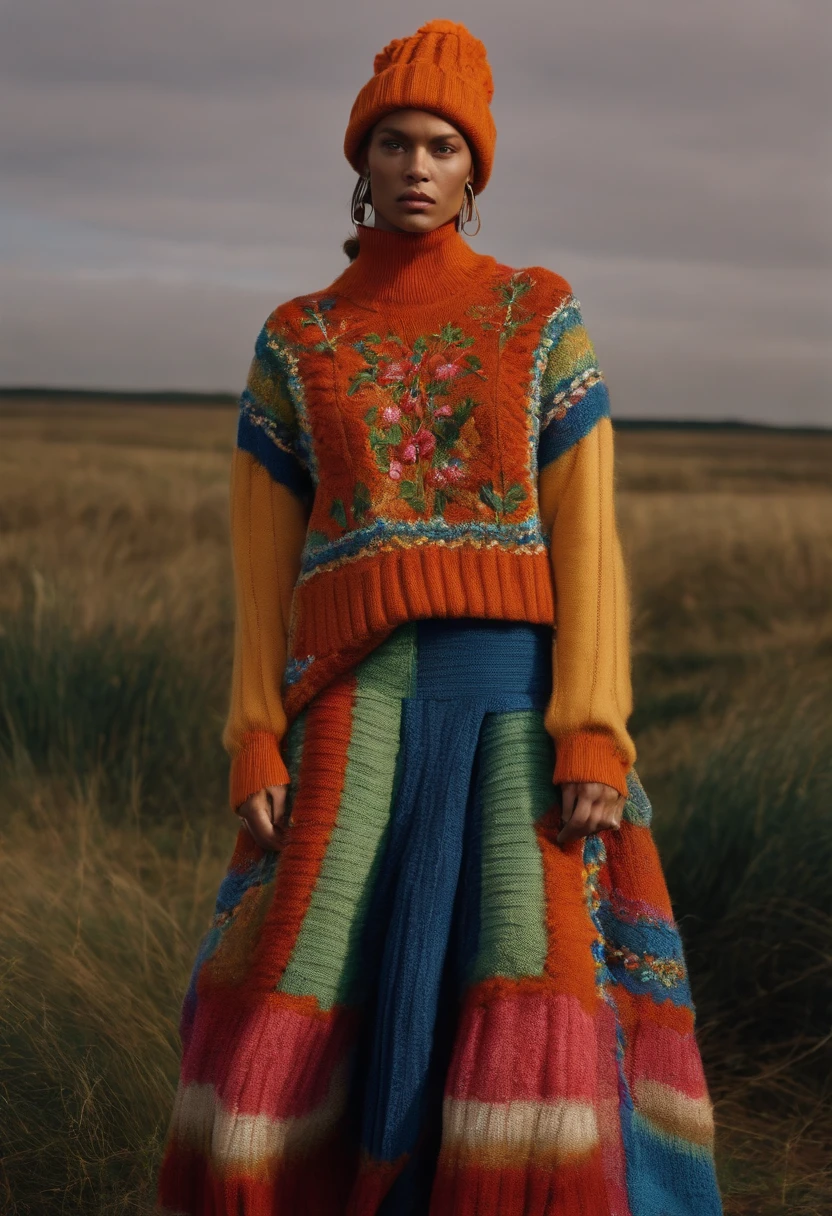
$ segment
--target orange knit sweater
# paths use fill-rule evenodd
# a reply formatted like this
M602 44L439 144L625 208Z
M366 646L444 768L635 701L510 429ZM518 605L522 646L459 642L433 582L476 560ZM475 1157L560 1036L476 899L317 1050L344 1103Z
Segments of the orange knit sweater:
M259 335L240 409L231 480L231 512L237 612L233 684L223 742L231 757L230 799L234 808L261 787L290 781L280 746L288 724L323 686L364 657L402 621L433 616L501 618L553 624L553 690L544 721L557 746L553 781L603 781L623 793L636 750L625 726L631 710L628 589L614 509L613 438L608 396L577 301L565 279L542 266L516 270L471 249L451 222L423 235L359 228L360 254L328 288L278 305Z

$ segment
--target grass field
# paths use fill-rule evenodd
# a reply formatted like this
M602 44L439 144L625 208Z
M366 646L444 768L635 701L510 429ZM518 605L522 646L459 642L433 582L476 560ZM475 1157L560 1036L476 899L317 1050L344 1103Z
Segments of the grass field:
M232 612L226 488L236 415L234 409L6 400L0 404L0 1049L0 1211L21 1213L140 1213L150 1211L153 1173L172 1098L177 1066L176 1018L196 942L205 925L237 825L225 807L226 762L218 744L230 675ZM637 766L655 807L655 829L689 954L701 1042L719 1120L719 1167L730 1215L819 1214L832 1210L832 481L832 435L656 430L618 432L619 518L633 583Z

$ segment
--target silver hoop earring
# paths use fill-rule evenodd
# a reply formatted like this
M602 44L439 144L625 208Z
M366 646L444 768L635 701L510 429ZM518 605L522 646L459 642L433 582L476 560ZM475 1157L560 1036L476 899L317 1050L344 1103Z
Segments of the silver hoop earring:
M355 224L365 224L365 211L367 204L372 210L372 201L370 197L370 176L367 172L359 176L353 192L350 207L351 220Z
M465 188L465 198L458 214L459 228L465 235L475 236L481 229L481 219L471 181L466 181ZM471 221L476 216L477 227L470 233L466 231L465 224Z

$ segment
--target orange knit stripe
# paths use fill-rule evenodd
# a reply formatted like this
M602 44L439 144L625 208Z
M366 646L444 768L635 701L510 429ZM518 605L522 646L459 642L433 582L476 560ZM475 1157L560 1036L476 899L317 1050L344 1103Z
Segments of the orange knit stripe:
M674 1004L671 1000L655 1001L651 995L630 993L623 985L617 984L613 990L614 1000L626 1042L632 1043L640 1022L647 1021L674 1031L682 1036L693 1033L695 1016L690 1006Z
M543 858L548 948L544 971L554 980L558 994L575 996L587 1012L595 1015L599 1000L592 947L597 937L597 931L591 919L587 903L583 862L584 839L576 840L561 846L556 843L561 821L550 811L535 826Z

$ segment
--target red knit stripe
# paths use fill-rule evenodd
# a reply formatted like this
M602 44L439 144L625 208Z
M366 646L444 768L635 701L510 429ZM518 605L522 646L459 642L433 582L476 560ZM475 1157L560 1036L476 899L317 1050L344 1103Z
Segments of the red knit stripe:
M549 1216L609 1216L610 1211L602 1168L600 1151L596 1150L586 1158L552 1167L522 1165L489 1169L486 1164L449 1162L440 1155L431 1201L431 1216L526 1216L527 1212L545 1213Z

